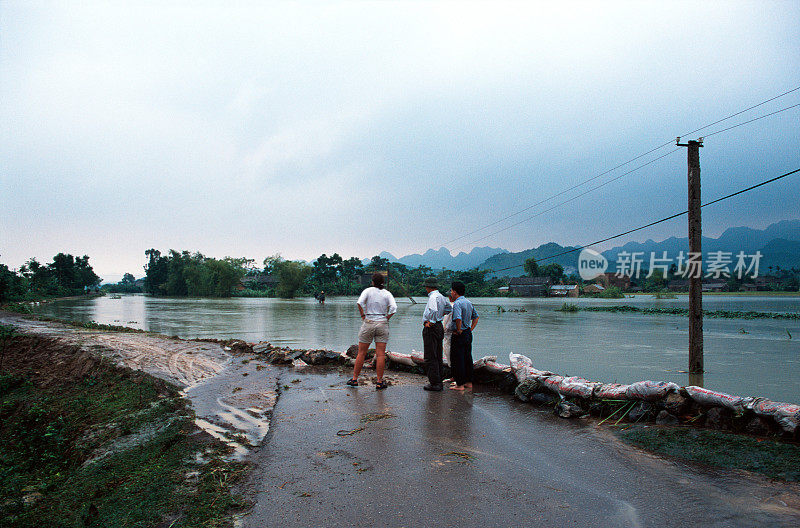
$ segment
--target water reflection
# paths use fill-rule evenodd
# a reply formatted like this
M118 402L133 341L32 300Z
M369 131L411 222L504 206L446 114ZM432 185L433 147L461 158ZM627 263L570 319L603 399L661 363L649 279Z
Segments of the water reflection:
M688 325L684 317L596 312L563 313L555 311L564 299L473 299L481 319L475 333L473 356L494 355L506 362L510 351L530 356L537 367L600 381L630 382L644 379L673 381L682 385L697 384L685 371L688 366ZM253 342L264 340L289 347L343 350L355 343L360 321L355 305L356 297L330 298L322 306L313 299L170 299L139 296L125 296L116 300L107 297L54 303L40 308L45 315L110 324L119 324L182 337L237 337ZM788 337L800 335L800 321L793 320L704 319L705 371L702 382L706 387L742 395L758 395L786 401L800 401L800 340ZM390 323L389 349L404 352L422 348L420 319L424 306L399 299L398 312ZM800 311L800 297L752 297L712 296L704 299L705 309L784 311ZM632 299L610 300L571 299L581 305L635 304L639 306L687 306L686 298L658 299L642 296ZM497 313L497 305L510 309L523 309L527 311Z

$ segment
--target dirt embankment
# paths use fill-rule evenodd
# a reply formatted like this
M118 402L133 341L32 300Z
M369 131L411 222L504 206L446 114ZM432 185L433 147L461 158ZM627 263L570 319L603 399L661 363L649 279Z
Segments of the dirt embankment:
M58 323L38 321L7 313L0 312L0 324L12 325L20 332L31 336L46 337L52 340L51 344L55 347L77 347L80 356L88 358L93 352L100 356L106 357L123 366L142 371L185 388L190 387L221 372L231 357L219 344L185 341L143 333L122 333L86 330Z
M0 311L0 324L11 325L24 336L24 350L20 350L19 361L34 364L39 378L52 379L73 372L79 377L91 372L105 357L116 365L143 372L183 388L182 395L190 401L196 415L195 424L206 432L227 443L236 450L237 457L244 457L251 447L259 445L269 430L271 412L277 400L277 387L281 369L258 362L249 345L243 349L228 345L226 341L188 341L142 332L87 329L49 321L42 321Z

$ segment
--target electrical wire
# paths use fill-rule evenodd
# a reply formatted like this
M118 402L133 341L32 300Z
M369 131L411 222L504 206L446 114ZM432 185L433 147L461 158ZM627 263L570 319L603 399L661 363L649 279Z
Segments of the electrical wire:
M669 155L675 151L670 152L651 161L628 172L614 178L590 190L582 193L541 212L535 214L523 220L507 226L492 233L462 246L458 248L460 249L468 247L478 242L521 224L535 217L555 209L573 200L585 195L626 175ZM769 117L800 106L800 103L769 113L749 120L708 134L704 137L708 137L734 129L741 126Z
M759 117L734 125L706 135L705 137L710 137L717 134L722 133L753 122L760 120L797 107L800 107L800 103L793 105Z
M647 228L687 214L688 210L683 211L633 229L581 246L576 247L541 259L537 259L537 262L545 261L578 251L590 246L595 245L615 239ZM750 191L794 174L800 172L799 168L776 177L759 183L701 205L702 208ZM524 266L524 263L517 265L490 271L494 273Z
M498 230L461 247L459 249L476 243L487 238L489 238L506 230L526 222L536 217L551 211L577 199L593 192L602 187L620 179L632 173L674 153L682 149L678 148L669 152L631 170L579 194L537 213L515 223Z
M554 194L518 211L463 235L447 241L440 245L444 246L470 236L501 223L555 198L565 194L618 169L673 143L672 139L644 153L588 179L576 184L569 188ZM678 137L689 136L718 124L775 100L800 90L799 86L727 116L723 118L684 134ZM798 104L751 120L704 136L709 137L760 119L782 112L800 105ZM462 246L466 247L500 232L501 230ZM516 223L502 230L504 230L520 224ZM537 214L528 219L539 215Z

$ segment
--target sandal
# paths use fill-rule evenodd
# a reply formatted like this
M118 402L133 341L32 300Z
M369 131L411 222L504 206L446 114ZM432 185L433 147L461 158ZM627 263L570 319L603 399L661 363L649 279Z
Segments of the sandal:
M385 381L380 381L376 383L376 390L382 390L387 388L388 387L388 383Z
M351 379L346 382L346 385L356 387L359 385L358 382L359 381L355 379Z

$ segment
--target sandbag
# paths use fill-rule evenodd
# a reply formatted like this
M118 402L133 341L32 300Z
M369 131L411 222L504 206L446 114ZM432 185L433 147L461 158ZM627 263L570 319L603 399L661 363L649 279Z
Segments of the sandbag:
M393 362L404 365L409 366L415 366L415 363L413 359L411 354L404 354L396 352L391 351L387 351L386 354L389 359Z
M501 364L494 361L488 361L484 364L484 368L489 372L497 374L505 372L510 372L511 370L510 365Z
M558 386L558 392L564 396L576 396L584 398L591 398L596 382L592 382L581 377L567 377L562 379Z
M656 382L648 380L634 383L629 386L626 391L626 395L628 399L633 399L649 401L657 400L665 397L668 393L679 390L679 386L672 382L664 382L666 381Z
M564 377L556 375L544 377L539 380L542 386L555 393L559 393L559 387Z
M772 401L765 398L755 398L747 405L758 415L772 417L781 427L785 431L793 434L800 421L800 405Z
M532 373L533 369L530 367L522 367L515 369L512 365L511 369L516 378L519 383L521 383L527 379L532 377Z
M594 397L600 399L608 399L623 400L627 399L627 393L629 386L617 383L608 383L606 384L600 384L595 388Z
M685 389L688 395L696 402L702 405L709 406L719 406L724 407L737 413L742 413L745 409L745 404L749 399L711 390L696 386L687 386Z
M537 380L530 378L520 383L516 386L514 394L517 399L524 402L529 402L532 395L541 389L541 385Z
M420 351L417 351L413 348L410 355L413 362L420 365L424 364L424 352Z
M545 377L552 375L554 374L552 372L542 371L533 368L531 359L521 354L510 353L509 356L510 364L510 368L519 383L530 377L534 377L540 380Z
M520 368L527 367L533 367L531 359L521 354L509 353L509 359L512 369L516 370Z
M478 359L473 362L473 369L476 369L483 368L489 360L493 362L497 360L497 356L485 356L483 357Z

